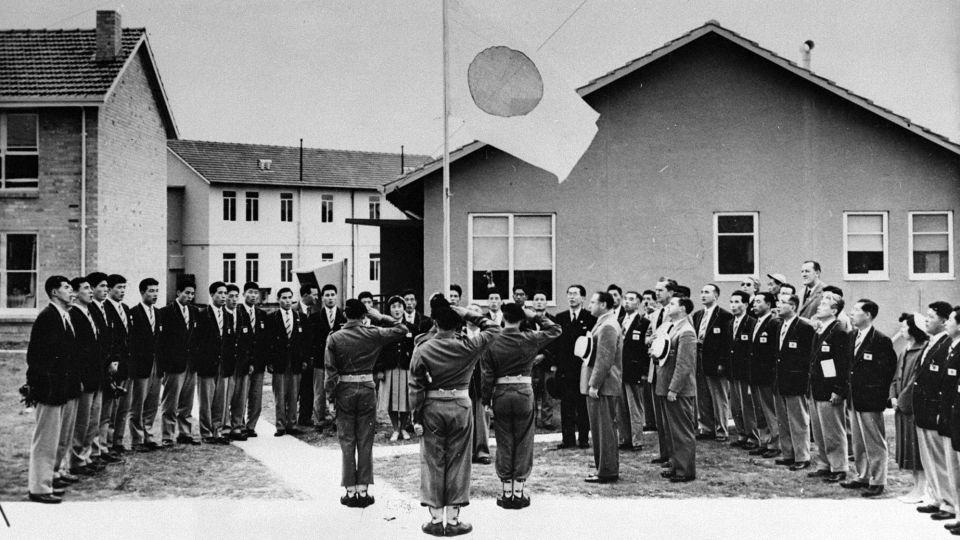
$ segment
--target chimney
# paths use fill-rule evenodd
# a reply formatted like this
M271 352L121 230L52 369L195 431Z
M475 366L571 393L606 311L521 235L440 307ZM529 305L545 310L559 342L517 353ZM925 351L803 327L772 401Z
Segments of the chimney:
M801 53L802 67L809 71L811 68L811 53L814 46L814 40L807 40L803 42L800 48Z
M121 51L122 43L122 30L120 16L118 12L114 11L97 11L96 20L96 61L112 61L116 59Z

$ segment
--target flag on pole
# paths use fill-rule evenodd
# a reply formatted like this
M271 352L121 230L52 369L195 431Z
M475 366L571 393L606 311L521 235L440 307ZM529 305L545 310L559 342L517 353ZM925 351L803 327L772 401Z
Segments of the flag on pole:
M584 0L523 1L491 0L449 0L449 71L448 84L450 115L464 123L461 129L470 137L491 145L556 175L560 182L564 181L590 145L597 131L596 121L599 116L576 92L577 83L556 57L548 54L549 48L544 46Z

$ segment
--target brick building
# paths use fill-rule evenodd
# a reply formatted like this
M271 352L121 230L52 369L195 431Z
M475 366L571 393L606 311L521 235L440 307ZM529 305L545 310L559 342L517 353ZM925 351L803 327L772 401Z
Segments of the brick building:
M668 275L697 290L705 282L719 283L723 300L745 275L766 280L766 273L782 273L798 286L801 263L810 257L823 263L823 281L842 287L848 299L868 297L880 302L882 330L893 331L900 311L918 311L935 299L957 302L955 210L960 206L960 146L813 73L712 21L587 84L578 92L600 115L596 137L567 180L558 186L553 176L489 145L473 143L451 153L451 275L469 298L483 304L488 270L503 295L514 283L545 292L553 303L561 306L566 285L579 282L594 290L613 283L640 290L651 287L659 276ZM422 250L416 254L399 242L381 256L423 265L424 292L441 288L441 162L435 161L385 186L386 197L403 211L422 216Z
M31 320L48 301L41 285L49 275L62 274L70 277L96 270L123 274L133 283L146 276L165 276L166 210L166 141L179 136L145 32L142 28L122 28L118 12L97 11L95 29L59 30L0 30L0 265L0 329L9 335Z

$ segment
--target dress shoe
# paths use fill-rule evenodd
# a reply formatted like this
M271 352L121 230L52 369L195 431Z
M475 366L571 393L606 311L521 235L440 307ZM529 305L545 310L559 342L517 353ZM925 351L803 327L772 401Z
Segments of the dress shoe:
M866 488L861 494L862 497L867 498L873 498L882 496L884 492L884 486L880 485L871 485Z
M796 463L794 459L790 458L782 458L780 459L776 459L775 462L776 465L788 466L792 466Z
M829 476L831 474L829 469L818 469L814 471L807 474L807 477L812 478L817 478Z
M216 444L216 437L210 436L208 437L204 437L202 438L202 442L206 444Z
M721 435L715 437L715 441L721 443L727 442L729 440L727 436Z
M515 504L514 498L511 493L511 495L505 495L501 493L497 498L496 501L497 506L506 509L515 509Z
M940 511L938 504L932 504L928 505L919 506L915 509L919 512L922 513L932 514Z
M248 437L244 433L240 431L231 431L228 436L230 440L239 441L246 441Z
M762 455L769 451L768 450L764 448L758 446L748 452L748 455L755 456L764 456Z
M374 504L376 499L368 493L364 495L357 495L357 507L365 508Z
M956 529L960 529L960 521L957 521L959 522L949 523L944 525L944 528L948 530L952 531Z
M698 433L695 437L695 439L699 441L702 440L711 440L716 439L716 435L711 433Z
M55 489L63 489L69 487L72 483L64 481L62 478L54 478L52 484Z
M491 458L488 456L480 456L471 461L474 462L472 463L487 465L491 464Z
M671 469L667 470L661 472L660 475L662 478L669 479L675 476L675 470Z
M618 450L629 451L633 448L631 444L623 443L625 444L619 444L618 446Z
M845 480L847 475L846 472L841 471L839 472L831 473L823 478L824 482L832 483L836 483Z
M287 433L291 435L299 435L303 434L303 431L295 427L291 427L287 429Z
M58 488L54 487L52 491L52 495L63 498L62 497L66 494L66 489L64 488Z
M849 489L860 489L869 487L868 483L858 479L848 481L840 482L839 485L844 488Z
M347 507L354 508L359 507L359 498L357 495L353 495L345 494L340 499L341 504Z
M215 442L216 444L225 445L229 445L230 443L230 439L226 437L222 436L219 436L215 438Z
M746 445L748 441L744 440L735 440L728 445L732 448L742 448Z
M243 428L243 433L249 438L253 438L257 437L257 432L253 429L247 428Z
M576 445L581 449L586 449L590 448L590 446L589 442L583 442Z
M127 451L126 448L121 445L115 445L110 448L110 452L111 452L117 455L121 455Z
M122 461L120 457L113 454L107 453L99 455L99 459L103 462L107 464L118 463L116 462Z
M151 440L144 443L144 445L152 450L156 450L160 448L162 446L156 442Z
M286 431L283 429L278 429L274 434L275 437L278 437L286 435Z
M197 440L192 437L184 435L179 435L176 440L177 444L199 445L201 442Z
M435 522L432 521L424 523L421 527L421 530L425 533L431 535L440 537L444 536L444 526L443 522Z
M670 478L670 482L675 483L684 483L689 482L695 480L695 476L682 476L676 475Z
M135 444L137 445L133 445L132 450L137 453L145 453L153 451L153 448L149 447L145 444Z
M58 504L62 502L62 498L52 494L39 494L29 493L28 497L30 501L35 502L46 504Z
M652 464L661 464L669 461L669 458L659 457L653 459L649 462Z
M558 443L555 448L556 450L560 450L572 448L576 445L573 444L565 443Z
M175 447L174 441L166 440L162 441L160 445L159 444L160 449L170 449L174 447Z
M742 447L743 450L750 451L751 453L756 450L760 448L760 446L756 443L752 441L747 441Z
M531 500L529 496L524 494L519 497L513 496L513 509L522 509L530 506Z
M954 529L950 530L951 534L954 535L960 536L960 529Z
M782 454L781 450L769 449L767 450L761 454L762 457L768 459L776 457Z
M807 461L797 462L789 467L789 470L794 471L798 471L807 469L811 467L810 460Z
M953 519L956 517L954 513L943 511L939 511L930 515L931 519L938 521Z
M585 482L590 483L606 484L610 483L614 483L618 481L618 476L608 477L603 477L595 475L592 475L584 479Z
M70 474L66 472L60 471L60 479L70 484L77 483L80 479L78 476Z
M643 431L646 432L656 432L658 428L654 425L643 426Z
M458 520L456 524L447 523L444 527L444 536L448 537L461 535L470 533L473 529L472 525L466 522Z

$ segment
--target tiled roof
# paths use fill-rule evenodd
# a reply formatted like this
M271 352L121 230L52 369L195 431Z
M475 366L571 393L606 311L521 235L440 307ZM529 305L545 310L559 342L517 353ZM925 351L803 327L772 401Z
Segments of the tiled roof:
M303 182L300 181L300 167L299 147L294 147L187 140L170 140L167 147L210 183L228 184L304 186L351 189L377 189L384 184L401 176L399 154L308 148L303 148ZM404 163L408 167L418 167L428 160L428 156L406 154ZM258 162L263 159L271 160L270 170L261 170Z
M0 99L11 102L17 98L70 99L104 97L120 73L127 59L134 50L145 33L144 28L124 28L122 35L122 50L115 60L101 62L95 61L95 29L57 30L0 30Z

